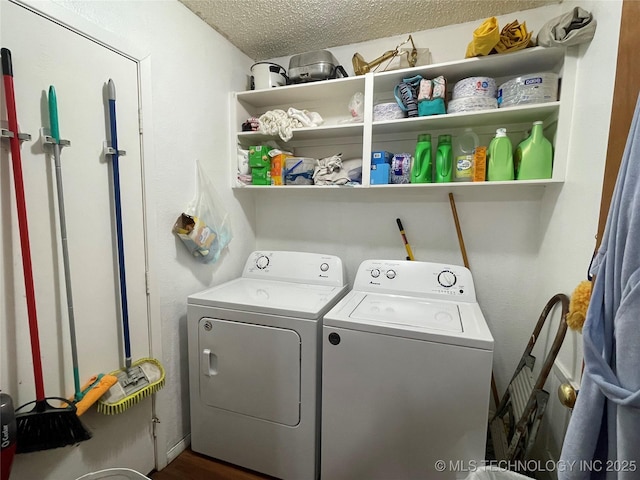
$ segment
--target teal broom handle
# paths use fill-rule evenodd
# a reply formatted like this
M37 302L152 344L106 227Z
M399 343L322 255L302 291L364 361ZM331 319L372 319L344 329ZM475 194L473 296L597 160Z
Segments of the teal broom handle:
M64 270L69 325L70 331L75 396L75 401L79 401L83 397L80 385L78 355L72 292L69 259L65 210L60 155L61 157L60 135L58 117L57 98L54 86L50 86L48 98L51 134L55 141L53 146L56 177L57 193L60 229Z

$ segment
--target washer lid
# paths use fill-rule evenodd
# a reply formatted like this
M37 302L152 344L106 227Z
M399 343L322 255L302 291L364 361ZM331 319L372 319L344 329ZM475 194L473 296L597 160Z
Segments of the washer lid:
M432 329L450 332L463 332L459 309L456 304L436 302L406 297L384 295L368 294L364 298L350 314L348 318L370 322L378 322L388 324L403 325L411 327Z
M493 338L478 304L469 302L441 301L430 298L419 298L412 296L364 292L352 290L333 307L323 318L324 329L339 328L433 342L489 350L493 350Z
M188 305L194 305L207 306L301 318L315 319L319 318L335 304L345 291L347 287L337 287L322 285L312 285L289 282L262 280L247 278L239 278L188 297Z

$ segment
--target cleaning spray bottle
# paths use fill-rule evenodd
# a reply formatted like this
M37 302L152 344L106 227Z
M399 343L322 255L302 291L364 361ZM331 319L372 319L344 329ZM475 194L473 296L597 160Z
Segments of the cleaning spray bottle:
M438 183L452 182L453 166L453 156L451 140L451 135L440 135L438 138L438 146L436 154L435 173L435 182Z
M498 128L495 136L490 143L487 155L488 159L487 172L487 179L490 181L505 181L514 180L513 148L509 137L507 137L505 128Z
M418 137L418 141L416 147L415 154L411 170L411 183L430 183L432 180L432 167L431 144L431 134L420 134Z
M552 177L552 161L553 151L551 143L543 135L543 121L534 122L530 136L519 144L514 155L516 180L546 179Z
M473 131L471 128L466 128L463 133L463 134L456 138L454 149L454 169L453 180L457 182L472 181L473 167L473 162L475 149L479 144L479 138Z

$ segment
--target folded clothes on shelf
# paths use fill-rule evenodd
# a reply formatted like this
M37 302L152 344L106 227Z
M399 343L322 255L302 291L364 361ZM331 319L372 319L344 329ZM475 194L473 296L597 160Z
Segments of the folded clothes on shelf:
M286 111L278 109L268 111L259 117L259 131L271 135L279 135L283 141L289 141L293 136L293 128L314 127L324 124L324 120L319 113L296 109L292 107Z

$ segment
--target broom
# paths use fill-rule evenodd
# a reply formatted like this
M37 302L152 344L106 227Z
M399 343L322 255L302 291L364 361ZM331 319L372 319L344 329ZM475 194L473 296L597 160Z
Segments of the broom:
M111 145L113 150L112 157L112 170L119 273L121 313L122 320L125 356L125 368L109 374L116 376L118 381L101 398L98 405L98 412L109 415L120 413L137 403L144 398L158 391L164 386L165 374L163 367L158 361L152 358L144 358L132 363L131 353L126 280L120 191L119 156L117 136L116 111L116 93L114 81L109 79L108 84Z
M44 380L41 361L32 266L29 241L27 215L21 162L19 133L14 92L11 51L3 47L0 52L4 82L9 129L14 134L10 139L12 163L13 168L20 241L22 256L30 339L35 382L36 400L23 405L16 410L17 432L17 454L61 447L90 439L91 435L82 424L76 414L76 407L65 399L56 397L49 397L63 402L68 406L60 408L54 407L47 402L44 390ZM31 411L21 411L31 404L35 404Z
M450 204L454 221L462 257L463 257L463 262L465 267L470 270L470 267L464 242L461 229L454 197L450 191L449 196ZM498 393L494 375L492 370L491 379L491 388L492 396L494 401L497 408L500 402L500 398Z
M80 387L79 368L72 290L67 237L61 163L60 159L62 147L60 140L60 133L58 117L57 98L54 86L50 86L48 100L51 135L54 140L53 149L56 177L56 181L63 263L64 269L67 305L74 381L74 395L71 400L75 403L77 410L77 416L81 415L103 395L118 380L113 376L100 374L91 378L82 388Z

